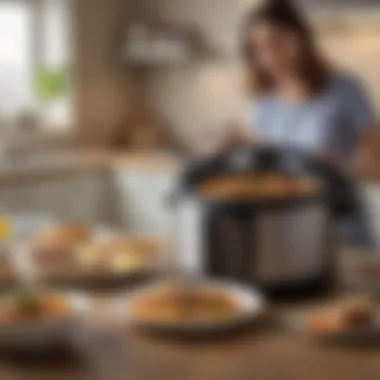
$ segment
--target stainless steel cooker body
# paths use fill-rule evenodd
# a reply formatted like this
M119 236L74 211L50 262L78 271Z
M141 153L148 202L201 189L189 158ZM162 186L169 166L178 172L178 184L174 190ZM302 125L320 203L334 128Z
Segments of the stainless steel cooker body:
M177 245L179 256L179 264L186 270L196 274L228 278L268 287L272 287L307 282L326 275L331 266L331 259L337 249L335 234L336 229L335 220L325 202L320 199L304 201L254 205L237 207L218 207L191 196L183 198L177 208Z

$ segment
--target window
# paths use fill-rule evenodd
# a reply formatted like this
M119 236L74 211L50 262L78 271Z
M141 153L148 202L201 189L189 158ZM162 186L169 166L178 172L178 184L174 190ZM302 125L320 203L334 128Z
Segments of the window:
M31 24L31 15L23 4L12 2L0 2L0 106L1 113L10 113L19 111L22 108L31 106L33 97L31 90L32 67L29 52L32 43L29 32Z
M68 27L68 0L0 0L0 118L14 121L26 113L33 116L37 122L47 128L67 128L71 123L71 114L70 95L68 82L69 58L70 57Z

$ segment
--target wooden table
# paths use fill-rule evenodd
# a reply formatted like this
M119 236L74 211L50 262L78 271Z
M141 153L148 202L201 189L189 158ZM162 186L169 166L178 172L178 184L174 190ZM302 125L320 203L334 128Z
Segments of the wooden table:
M203 342L172 342L125 332L123 338L105 342L98 348L99 352L94 352L76 363L65 362L48 365L28 365L6 361L0 363L0 380L55 380L61 379L80 380L84 379L115 380L123 379L160 380L178 380L182 379L201 380L312 380L333 380L337 379L358 380L376 380L380 378L380 349L348 349L328 347L315 344L293 335L282 332L260 333L252 331L238 337L222 340Z
M0 359L0 380L120 380L257 380L380 380L380 345L360 348L336 347L318 344L281 327L277 322L277 317L294 308L298 308L303 305L283 305L278 307L271 314L272 318L263 323L245 328L229 336L199 340L177 340L166 338L153 337L125 326L106 330L96 329L96 334L90 334L82 354L75 362L64 360L50 364L25 364Z

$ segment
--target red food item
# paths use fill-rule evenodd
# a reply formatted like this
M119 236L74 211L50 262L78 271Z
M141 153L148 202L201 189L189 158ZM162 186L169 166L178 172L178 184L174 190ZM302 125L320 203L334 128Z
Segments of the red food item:
M356 297L343 300L333 306L327 311L318 313L311 316L308 321L308 329L312 332L318 334L329 334L359 329L370 325L373 321L376 311L376 305L374 301L366 297Z
M308 324L308 330L316 334L330 334L339 332L345 329L345 327L342 322L336 315L327 313L322 313L320 314L314 315L309 319Z

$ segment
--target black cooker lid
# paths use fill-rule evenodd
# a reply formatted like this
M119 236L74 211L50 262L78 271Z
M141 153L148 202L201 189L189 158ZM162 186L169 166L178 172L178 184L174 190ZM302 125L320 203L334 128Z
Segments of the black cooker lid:
M302 151L291 149L282 149L265 147L257 149L235 149L210 157L191 162L185 169L180 178L180 190L185 193L197 194L197 186L205 180L211 178L233 173L242 172L262 173L271 172L276 172L299 177L306 176L315 178L322 183L325 189L325 197L329 204L334 214L338 216L345 216L353 212L357 204L357 197L354 184L340 171L335 167L321 160L311 156Z

